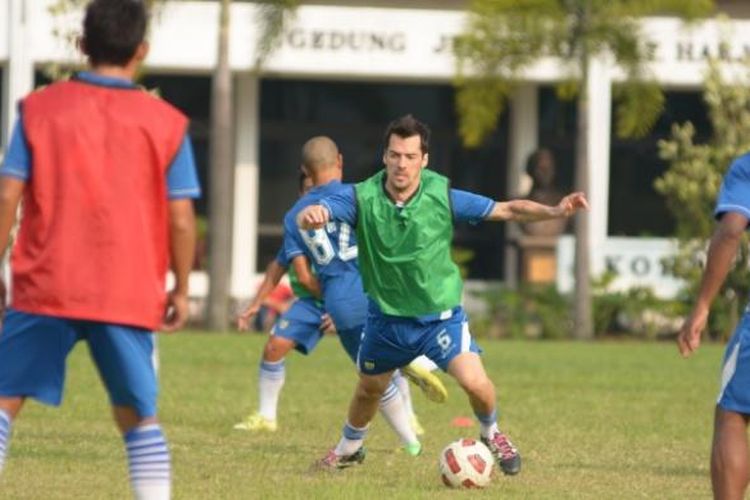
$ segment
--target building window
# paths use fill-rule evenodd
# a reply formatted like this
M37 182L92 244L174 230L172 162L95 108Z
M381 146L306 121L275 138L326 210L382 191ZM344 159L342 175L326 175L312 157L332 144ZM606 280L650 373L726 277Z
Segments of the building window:
M281 243L283 215L295 201L301 147L306 140L317 135L328 135L337 142L344 158L344 181L351 182L362 180L382 168L382 134L389 121L410 112L431 127L430 167L451 178L453 187L479 193L495 199L502 198L506 190L507 146L507 120L503 119L499 128L480 149L470 150L463 148L457 133L457 119L454 106L455 91L451 85L306 81L278 79L264 79L261 83L261 115L260 166L261 170L258 269L262 269L276 253ZM469 277L479 279L500 279L502 275L503 226L499 224L485 224L476 227L461 225L456 227L454 245L473 250L474 257L469 265Z
M564 192L568 192L572 190L574 183L576 130L577 110L575 101L562 100L558 98L554 87L544 86L539 88L538 99L538 147L550 149L555 159L556 171L555 179L559 189Z
M666 205L665 198L654 189L654 181L668 169L668 164L658 157L658 140L670 138L672 124L677 123L692 122L696 129L695 143L704 143L710 138L712 130L701 91L667 91L664 112L647 137L637 140L625 140L617 138L613 131L610 153L610 173L609 234L621 236L653 236L666 237L674 235L675 223Z
M620 236L672 236L674 232L674 221L666 206L665 200L654 188L654 181L666 171L668 165L658 157L657 141L670 137L672 123L692 122L696 128L696 142L706 142L711 136L711 128L701 91L667 91L664 111L648 136L638 140L618 138L615 134L615 125L613 117L610 153L610 170L609 219L608 234ZM564 191L574 188L576 129L577 110L575 101L562 101L557 98L553 87L541 87L539 94L539 146L550 148L555 153L559 184Z

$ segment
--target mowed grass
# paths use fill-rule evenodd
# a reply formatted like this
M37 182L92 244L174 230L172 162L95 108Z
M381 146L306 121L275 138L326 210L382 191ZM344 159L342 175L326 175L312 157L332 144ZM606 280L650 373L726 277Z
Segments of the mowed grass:
M231 426L257 405L257 366L265 337L258 335L219 335L194 332L160 337L162 394L160 416L169 439L173 460L175 498L286 499L543 498L555 499L648 498L706 498L710 496L708 461L712 418L722 346L706 345L688 362L679 358L673 345L659 343L483 342L485 364L498 389L502 424L523 453L523 470L516 478L495 474L492 485L484 491L454 492L442 486L437 470L437 455L444 445L459 437L476 435L479 429L451 427L453 417L472 415L466 399L454 382L443 376L451 394L445 405L434 405L415 392L415 405L426 430L424 455L413 459L395 451L400 444L381 418L376 417L367 440L368 456L363 466L332 475L308 474L309 464L337 442L355 380L354 370L335 339L327 337L309 358L294 354L287 359L287 378L280 405L280 431L267 436L234 431ZM57 410L30 403L15 426L10 459L0 480L0 498L127 498L129 494L123 445L110 420L106 397L84 347L80 344L71 356L64 405Z

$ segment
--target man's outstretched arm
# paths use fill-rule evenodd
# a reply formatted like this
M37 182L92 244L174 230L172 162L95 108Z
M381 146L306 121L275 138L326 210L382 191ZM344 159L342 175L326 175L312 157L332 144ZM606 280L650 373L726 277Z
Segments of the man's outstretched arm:
M587 210L589 205L584 193L577 192L564 197L556 206L550 206L537 203L530 200L515 200L504 202L496 202L488 216L484 219L490 221L503 221L532 222L552 219L569 217L580 210Z
M681 329L677 339L679 351L685 358L699 347L702 333L707 322L710 306L720 289L731 267L741 240L742 235L748 226L749 219L743 214L736 212L727 212L721 219L713 235L709 246L707 260L697 299L691 312Z

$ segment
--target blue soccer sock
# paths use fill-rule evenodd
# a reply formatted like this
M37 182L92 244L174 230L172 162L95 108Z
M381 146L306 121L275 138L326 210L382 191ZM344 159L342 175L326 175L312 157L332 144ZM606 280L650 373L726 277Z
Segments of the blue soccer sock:
M285 364L284 359L276 362L270 362L261 360L259 372L259 411L260 415L269 420L275 421L277 418L277 411L280 394L285 381Z
M11 424L11 418L4 410L0 409L0 472L2 472L10 442Z
M166 440L159 425L153 424L135 428L125 434L124 438L128 457L131 486L136 500L169 500L171 493L171 472L170 457Z
M342 433L342 437L334 451L339 456L348 456L354 454L362 445L368 429L367 427L359 428L353 427L348 421L344 427Z
M480 423L480 435L485 438L490 438L494 433L499 432L497 421L498 413L496 408L491 414L487 415L483 415L475 412L475 414Z

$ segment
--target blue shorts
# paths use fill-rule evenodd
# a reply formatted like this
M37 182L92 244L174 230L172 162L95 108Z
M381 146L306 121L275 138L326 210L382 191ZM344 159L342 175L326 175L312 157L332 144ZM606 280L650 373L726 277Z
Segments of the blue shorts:
M322 316L325 312L314 299L307 298L303 298L295 301L286 312L281 315L272 328L271 334L291 340L295 342L295 349L305 355L313 351L323 335L320 329Z
M371 307L368 315L357 361L358 369L363 373L373 375L391 371L406 365L420 355L424 355L437 364L442 370L446 371L451 360L461 353L468 352L481 352L478 346L473 340L469 332L468 319L462 307L457 307L442 316L427 320L384 315Z
M361 340L363 336L364 325L360 326L337 332L339 340L350 359L356 364L357 358L361 343Z
M0 395L7 397L31 397L43 403L57 406L61 403L65 376L67 356L78 340L84 340L106 388L112 405L135 408L141 418L155 416L158 389L154 367L152 363L153 335L150 331L140 328L91 321L77 320L26 313L10 309L6 314L0 335Z
M726 347L722 366L721 381L721 388L716 405L725 410L750 415L750 313L746 312Z

